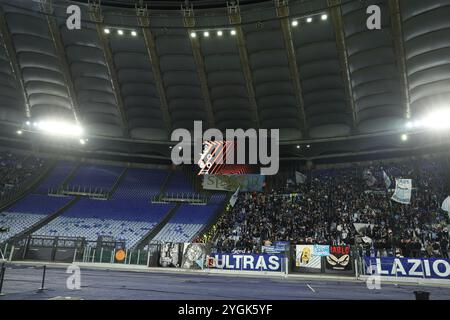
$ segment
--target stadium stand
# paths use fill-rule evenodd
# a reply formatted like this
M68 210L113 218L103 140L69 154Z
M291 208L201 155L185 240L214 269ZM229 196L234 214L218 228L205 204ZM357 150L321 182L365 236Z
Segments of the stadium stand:
M53 169L43 182L39 186L35 191L35 193L43 194L47 194L50 189L56 189L60 187L75 167L77 165L73 162L59 162Z
M448 184L442 182L446 176L445 167L438 161L419 161L368 167L354 167L339 169L313 170L310 174L310 179L304 184L271 191L267 193L240 193L236 206L227 214L223 215L216 227L215 242L220 251L258 251L264 241L288 240L294 243L336 244L363 244L360 239L367 236L373 244L373 248L378 256L406 256L410 257L427 256L435 257L440 256L448 257L448 248L449 238L448 225L450 221L448 214L440 210L440 205L449 193ZM394 183L395 178L409 178L413 180L413 193L410 205L399 204L390 199L392 192L386 192L385 182L380 175L383 169ZM366 171L373 172L376 180L373 185L362 177ZM366 225L365 231L357 232L354 222ZM371 245L364 247L370 251Z
M195 236L208 222L217 212L219 206L215 204L201 205L197 205L183 204L174 215L156 236L152 239L153 241L170 242L190 242Z
M188 180L183 172L176 170L178 171L174 171L166 187L165 192L166 194L170 194L172 193L177 194L186 193L190 194L194 193L194 189L192 185Z
M162 186L169 172L165 170L149 169L142 169L130 168L123 180L119 185L113 196L116 199L149 199L160 192Z
M0 233L0 242L14 236L36 224L50 214L55 212L74 198L70 197L52 197L45 195L32 194L27 196L15 204L0 213L0 226L8 229L8 232Z
M71 207L60 216L34 233L36 235L74 237L83 237L90 241L96 241L101 235L114 237L118 241L124 241L127 247L132 247L146 234L159 223L164 216L174 206L170 204L150 204L149 201L133 199L129 200L118 199L112 200L103 200L81 199L78 203Z
M111 166L89 165L84 165L79 168L72 179L66 184L69 186L90 187L93 186L98 188L109 189L113 186L124 169L123 167Z
M17 189L24 185L44 167L44 160L34 156L27 156L21 155L8 151L0 151L0 199L5 198L18 191Z

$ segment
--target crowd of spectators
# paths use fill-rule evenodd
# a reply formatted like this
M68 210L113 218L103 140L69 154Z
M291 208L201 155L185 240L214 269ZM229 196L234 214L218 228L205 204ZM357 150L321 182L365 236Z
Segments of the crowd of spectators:
M304 184L294 185L287 184L285 188L258 193L240 193L236 205L223 215L214 228L214 239L216 247L221 251L258 252L263 243L277 241L289 241L300 244L347 244L359 246L367 254L374 251L377 256L406 256L410 257L427 256L432 257L439 256L448 257L449 236L448 227L450 220L447 212L440 209L441 204L450 193L450 184L447 160L413 160L394 164L379 164L368 167L354 167L342 169L313 170L308 173L308 179ZM401 204L391 200L395 185L395 178L412 179L413 189L410 205ZM383 170L393 182L388 190L383 177ZM374 177L368 180L367 173Z
M42 168L44 164L43 160L37 157L29 155L22 155L13 153L9 151L0 151L0 200L11 196L15 192L37 172Z

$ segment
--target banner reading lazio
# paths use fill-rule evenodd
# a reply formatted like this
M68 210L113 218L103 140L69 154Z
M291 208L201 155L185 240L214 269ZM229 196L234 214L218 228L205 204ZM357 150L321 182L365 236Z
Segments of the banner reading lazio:
M256 174L249 174L247 175L204 175L202 185L205 190L237 191L236 190L238 187L240 192L256 191L263 191L263 185L265 180L265 176L260 175Z
M432 279L450 279L450 259L430 258L399 258L391 257L371 258L366 256L364 258L366 266L365 274L371 274L370 270L375 271L379 276L404 277L414 277Z
M281 254L234 254L218 253L213 256L214 260L211 266L218 269L235 270L258 271L282 271L283 257L285 257Z

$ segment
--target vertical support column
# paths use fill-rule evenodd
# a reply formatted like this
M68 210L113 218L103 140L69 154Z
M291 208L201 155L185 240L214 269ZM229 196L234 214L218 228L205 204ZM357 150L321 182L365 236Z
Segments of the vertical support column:
M10 32L7 23L5 13L2 7L0 5L0 36L2 39L5 49L7 55L9 59L12 71L15 77L18 84L18 87L21 92L23 96L24 104L24 112L27 118L31 117L31 110L27 92L22 73L19 63L17 59L17 55Z
M230 24L234 25L234 29L236 32L236 38L243 74L245 79L247 92L249 98L250 106L252 113L252 120L256 128L260 128L258 107L255 95L255 91L253 82L253 78L250 66L247 48L246 45L246 41L241 25L241 18L239 5L237 4L234 5L228 4L228 13Z
M330 9L330 14L334 29L336 38L336 42L339 55L340 64L343 77L346 97L347 105L349 112L352 116L352 126L355 130L357 126L357 116L353 91L350 74L347 47L345 38L344 25L342 17L341 0L328 0L328 5Z
M288 61L290 73L291 80L295 91L295 95L297 103L299 114L300 119L302 127L301 128L303 137L307 137L308 130L307 129L306 117L303 96L303 92L299 76L299 71L296 58L296 54L293 42L292 35L291 25L289 19L289 8L287 0L276 0L275 3L276 7L277 15L280 19L280 23L283 35Z
M109 74L111 78L111 83L113 92L122 122L124 128L123 133L126 138L130 137L128 122L127 116L125 111L119 83L115 67L112 51L110 47L109 42L104 32L103 17L100 4L100 0L93 0L89 4L89 11L90 19L95 25L100 44L102 48L107 69Z
M64 80L66 84L71 105L75 120L78 121L78 103L76 94L68 61L67 60L66 52L61 36L60 30L58 26L57 22L53 15L52 0L46 0L41 3L43 12L45 13L46 18L50 35L54 44L57 55L61 65L61 69L63 74Z
M159 57L157 53L155 41L154 36L150 28L150 21L147 7L140 6L137 10L138 21L142 32L145 44L151 65L156 87L157 89L160 100L160 106L163 117L168 134L172 133L171 132L172 126L167 99L160 67Z
M203 56L201 51L201 47L200 43L199 36L193 37L190 34L196 30L192 29L195 27L195 19L193 10L191 5L191 7L182 7L182 10L184 26L187 28L187 35L190 40L194 58L196 65L200 83L201 87L201 91L203 96L207 118L207 120L209 127L214 127L215 123L210 95L208 85Z
M410 104L409 82L408 77L404 42L403 27L400 4L399 0L389 0L389 6L391 25L394 43L397 65L400 76L401 85L403 98L404 102L405 112L405 118L408 119L411 117Z

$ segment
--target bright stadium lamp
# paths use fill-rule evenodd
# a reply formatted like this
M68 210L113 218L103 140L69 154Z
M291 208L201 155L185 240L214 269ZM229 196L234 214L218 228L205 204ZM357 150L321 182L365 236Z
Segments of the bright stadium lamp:
M403 141L407 141L408 139L408 135L406 134L402 134L401 137L402 142Z
M195 38L196 37L196 33L195 32L191 32L190 34L191 38Z
M311 23L313 20L313 18L311 17L309 17L306 19L307 23Z
M217 36L221 37L223 35L223 31L219 30L218 32L217 30Z
M46 134L53 135L68 137L79 137L83 135L83 130L80 126L76 124L58 120L44 120L37 123L37 128L42 132Z
M124 34L123 30L119 30L117 31L118 35L122 36Z
M322 16L321 14L321 19L324 21L328 19L328 15L327 14L323 14Z
M236 34L236 29L235 31L234 29L230 31L230 34L233 36L237 35Z
M448 109L441 109L434 112L433 112L424 118L421 122L422 125L430 129L437 130L442 130L450 128L450 108L446 108Z
M110 34L110 29L106 28L104 30L105 35L106 34Z
M298 26L298 21L297 20L293 20L292 22L292 26L294 27Z

